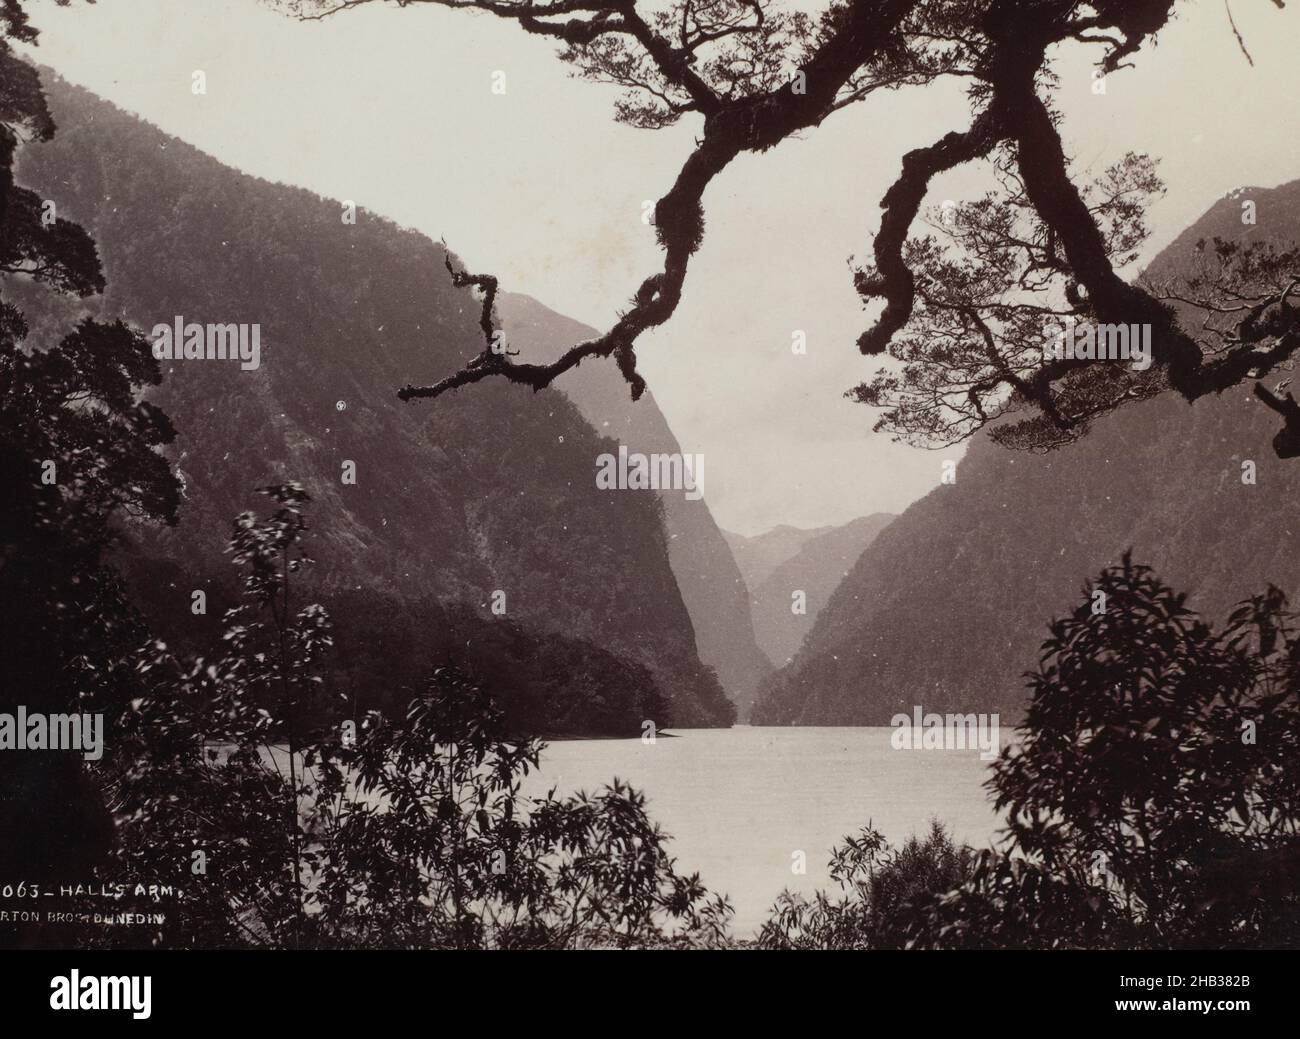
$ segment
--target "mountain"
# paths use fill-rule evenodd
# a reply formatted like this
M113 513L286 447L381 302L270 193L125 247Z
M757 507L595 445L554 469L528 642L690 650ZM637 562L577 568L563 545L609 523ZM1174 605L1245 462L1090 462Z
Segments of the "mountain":
M663 491L659 496L663 505L670 563L693 625L700 659L715 669L724 687L743 714L772 667L756 642L749 608L747 586L704 498L688 501L681 491ZM648 390L637 403L631 401L626 382L610 362L594 361L577 366L555 383L600 435L616 438L630 452L675 454L683 451ZM508 342L526 358L551 359L571 345L599 335L594 329L557 314L526 295L503 293L498 296L498 311Z
M1189 605L1219 623L1234 604L1274 583L1292 595L1300 590L1300 463L1277 459L1270 447L1279 419L1252 396L1249 382L1191 405L1171 393L1104 416L1077 444L1045 454L1012 453L977 435L957 472L956 484L939 486L880 533L836 590L791 663L767 682L753 716L757 724L887 724L894 713L920 705L927 710L997 711L1014 720L1024 703L1023 671L1035 667L1048 620L1080 602L1084 582L1132 548L1135 561L1152 565L1166 582L1189 593ZM1275 189L1242 189L1222 199L1154 259L1147 273L1159 281L1188 269L1197 240L1215 236L1240 239L1260 235L1300 242L1299 180ZM1242 226L1241 203L1245 197L1257 202L1258 225ZM1256 462L1257 483L1243 484L1242 462Z
M759 588L781 564L794 557L808 541L833 530L832 526L813 528L800 528L787 525L779 525L759 535L750 536L724 531L723 536L730 547L744 581L751 590Z
M501 676L503 695L534 698L525 719L542 710L547 731L639 733L643 717L662 725L727 725L735 715L712 670L700 661L692 623L672 570L659 501L654 495L600 491L593 480L598 455L615 449L563 394L491 382L430 402L402 403L395 390L452 372L481 349L476 298L451 284L441 245L361 209L350 224L340 203L243 174L47 72L46 86L59 131L51 142L26 146L21 157L21 179L94 234L103 259L109 289L90 306L99 316L124 316L146 331L174 320L259 326L261 364L252 371L226 360L164 360L164 383L154 396L180 432L171 454L185 485L180 523L170 530L131 526L122 562L149 618L162 633L208 645L222 630L221 611L237 594L236 571L223 551L235 515L246 509L269 511L255 487L296 479L310 491L311 567L304 592L332 607L340 636L342 686L364 704L395 697L394 689L451 654L488 660L484 647L499 642L529 673ZM7 285L32 317L34 344L75 317L28 284ZM192 589L209 591L207 615L190 615Z
M750 595L755 634L764 653L778 666L784 665L797 651L824 605L867 547L895 517L891 514L873 514L837 527L829 528L807 539L792 557L779 564ZM803 613L793 612L795 592L802 592Z

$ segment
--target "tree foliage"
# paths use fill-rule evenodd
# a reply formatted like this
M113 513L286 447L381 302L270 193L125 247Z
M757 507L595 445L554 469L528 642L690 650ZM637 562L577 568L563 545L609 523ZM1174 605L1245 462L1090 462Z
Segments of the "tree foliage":
M935 820L923 840L913 836L898 849L889 849L884 837L869 825L857 835L848 837L832 851L829 874L841 893L837 898L821 890L811 899L786 891L778 899L756 942L760 948L786 950L825 950L897 948L905 947L912 903L926 895L941 895L962 885L972 876L976 855L967 847L955 844L945 827Z
M0 512L0 677L7 707L20 704L35 712L97 711L113 717L135 688L130 656L143 636L143 627L103 555L116 536L113 520L122 515L174 523L180 488L158 451L175 433L164 412L138 398L142 388L157 384L161 374L143 336L123 324L84 320L51 345L27 345L28 326L19 307L0 297L0 483L6 488ZM15 56L12 42L35 43L37 37L20 0L0 1L0 290L17 281L32 282L62 296L85 297L101 291L104 280L95 246L83 229L61 218L50 220L40 197L14 182L13 160L19 142L48 139L55 131L36 70ZM107 847L107 819L77 755L5 755L0 767L0 869L10 875L73 878Z
M1103 573L1071 615L1052 623L1019 742L999 758L989 785L1008 821L1006 854L983 853L968 884L922 902L908 930L913 944L972 947L1083 947L1200 948L1293 946L1300 941L1300 838L1300 631L1276 587L1239 605L1220 632L1213 631L1149 570L1127 559Z
M1001 848L977 852L954 844L940 825L893 852L870 826L835 849L830 867L840 898L820 892L811 900L787 892L778 900L759 938L764 948L1294 948L1300 941L1300 628L1276 587L1237 606L1220 632L1211 631L1151 570L1125 559L1087 587L1083 604L1051 625L1039 670L1030 676L1031 702L1018 739L996 762L988 786L1007 823Z
M315 603L291 611L291 588L307 559L302 552L304 492L287 484L265 489L279 507L268 520L241 515L230 546L247 570L244 604L229 613L223 648L213 658L180 659L160 644L140 662L150 692L133 703L116 736L125 765L114 782L120 843L109 875L113 883L173 884L185 897L151 933L155 944L168 947L503 947L646 946L720 942L730 909L704 889L697 876L679 875L664 847L667 838L646 816L644 797L619 781L593 795L524 797L520 783L537 766L543 744L511 733L496 695L454 664L436 667L398 722L376 712L326 725L307 723L323 690L320 657L331 641L325 612ZM159 910L144 897L135 906L145 912Z
M1000 188L971 203L946 205L931 213L932 234L906 241L902 258L915 273L913 309L906 325L894 336L889 352L902 368L887 369L849 393L853 400L883 409L875 428L924 447L957 442L1004 415L1023 412L1026 402L1040 407L1032 416L995 427L993 439L1012 446L1049 448L1077 436L1094 416L1113 409L1118 398L1143 399L1165 388L1157 370L1136 371L1118 364L1075 365L1055 379L1044 365L1044 346L1051 342L1051 330L1068 321L1087 321L1090 310L1063 255L1058 235L1038 214L1028 196L1013 153L1004 147L993 161ZM1100 230L1107 256L1118 270L1132 264L1149 231L1143 218L1146 204L1163 189L1149 158L1130 153L1081 192L1090 214ZM869 265L856 273L860 284L869 285L881 275Z

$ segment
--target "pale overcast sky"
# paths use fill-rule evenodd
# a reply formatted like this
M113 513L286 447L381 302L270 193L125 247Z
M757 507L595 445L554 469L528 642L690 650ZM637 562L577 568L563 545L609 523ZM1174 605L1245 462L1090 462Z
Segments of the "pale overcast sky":
M603 329L661 257L650 228L641 222L642 202L664 193L689 150L696 122L657 132L629 129L611 120L617 90L572 79L549 43L482 13L375 4L316 23L297 23L256 0L101 0L94 6L33 4L43 36L33 56L80 84L241 170L356 203L446 241L473 269L497 273L505 289L527 293L563 313ZM942 461L961 451L926 452L902 447L871 431L873 413L842 398L843 390L869 377L877 362L859 356L853 343L867 322L851 284L847 259L869 253L881 195L895 176L901 154L969 121L959 86L881 96L835 115L822 127L765 155L743 155L705 195L707 235L693 263L681 306L668 326L639 341L640 367L685 450L708 456L707 499L722 526L750 534L780 523L817 527L877 511L900 511L939 482ZM1253 69L1235 45L1221 0L1192 0L1158 42L1094 95L1084 47L1062 56L1060 96L1067 140L1081 168L1098 171L1130 149L1159 155L1168 193L1151 214L1153 253L1226 192L1243 185L1273 186L1300 177L1300 142L1294 118L1300 96L1300 14L1257 0L1234 0L1233 13L1255 61ZM978 193L981 175L966 171L935 184L930 203ZM807 332L808 355L791 354L791 333ZM195 69L206 72L207 96L190 92ZM506 72L506 94L492 93L492 75Z

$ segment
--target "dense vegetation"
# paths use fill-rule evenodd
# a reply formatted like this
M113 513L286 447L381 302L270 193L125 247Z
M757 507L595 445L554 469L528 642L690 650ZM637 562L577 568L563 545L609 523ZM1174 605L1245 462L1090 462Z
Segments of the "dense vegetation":
M1300 947L1300 628L1276 587L1241 603L1216 633L1149 569L1125 559L1088 586L1080 606L1051 625L1018 744L996 761L988 787L1007 820L1006 841L998 852L955 849L940 830L890 856L870 830L835 853L836 878L849 894L837 902L823 898L810 905L787 895L763 935L764 944L781 947L1042 948L1208 948Z
M1074 611L1051 625L1019 742L994 764L988 786L1008 825L1000 849L980 851L954 845L941 824L894 850L869 826L834 851L830 866L840 894L782 895L755 941L729 934L729 906L694 877L678 874L641 795L616 781L593 795L524 797L519 783L544 752L541 743L512 736L492 689L452 662L436 669L413 694L404 721L371 715L325 727L304 725L324 687L331 627L318 604L289 612L290 588L301 573L305 494L289 486L268 489L279 507L269 519L240 518L232 544L249 572L244 605L229 614L223 645L211 659L182 659L156 645L139 653L137 666L148 691L122 716L114 739L124 751L98 777L116 798L119 844L103 875L112 883L170 883L187 897L147 934L163 946L570 948L749 945L772 949L871 948L1216 948L1300 946L1300 623L1276 588L1239 605L1221 631L1213 631L1149 570L1128 560L1103 572ZM79 937L90 943L142 941L112 928ZM157 911L155 902L127 897L126 910Z
M29 316L7 292L16 278L66 299L85 299L103 290L104 278L95 244L82 228L46 207L42 196L15 178L13 164L19 142L49 140L56 131L36 71L13 55L11 41L33 43L37 37L19 3L0 4L0 285L7 297L0 300L0 487L0 690L6 709L18 704L43 714L93 710L115 719L135 687L129 655L146 631L106 557L115 539L114 519L129 511L144 520L175 522L180 484L157 450L176 435L162 410L138 399L141 391L160 382L161 373L142 334L121 322L85 319L56 325L44 339L45 349L28 348ZM111 825L78 756L4 753L0 760L0 873L8 877L68 878L88 866L111 842Z
M17 141L50 139L55 129L34 71L13 59L7 40L35 38L15 0L0 7L0 420L0 624L0 680L31 709L104 713L112 752L93 764L71 753L0 757L0 866L14 875L177 887L185 896L142 930L41 923L18 932L23 942L170 946L549 948L718 945L727 943L728 904L676 868L640 794L617 782L591 795L523 797L520 782L543 753L535 731L576 722L615 732L642 713L725 724L731 709L693 653L682 608L645 641L646 610L673 600L658 508L567 494L600 441L560 397L543 394L548 413L505 406L507 386L439 412L420 427L382 424L380 391L359 381L403 344L371 340L364 364L332 370L288 346L302 336L356 349L361 326L332 339L354 300L327 318L309 306L294 325L268 318L268 371L248 388L223 375L165 373L130 324L85 316L79 303L106 285L93 240L71 222L44 224L43 198L12 176ZM941 827L893 851L869 827L833 853L840 896L782 897L757 942L764 947L1246 947L1300 944L1300 623L1276 587L1240 603L1217 632L1188 609L1182 596L1127 556L1085 589L1082 604L1049 628L1019 743L996 762L988 785L1008 824L1005 847L981 853L954 846ZM243 497L239 476L295 462L314 475L325 579L308 582L308 489L290 482L270 484L271 514L239 513L226 548L243 581L211 586L233 604L210 628L189 628L177 646L158 639L111 562L121 529L148 544L151 523L173 525L201 486ZM282 190L239 235L203 216L207 203L181 191L179 220L194 226L196 255L216 254L220 233L252 253L231 264L251 303L267 290L306 293L298 276L315 261L293 243L331 207ZM125 313L150 305L179 312L241 297L215 294L182 257L160 269L135 228L122 239ZM188 607L195 576L221 557L205 517L225 499L214 493L174 535L168 586L140 552L122 558L178 602L158 604L154 622ZM417 569L428 614L401 631L366 593L349 601L370 618L354 627L318 601L369 575L391 583ZM474 612L500 573L542 575L514 590L546 637ZM394 457L414 475L350 498L327 473L345 453L376 474ZM440 513L400 516L409 543L377 536L420 478L434 481ZM178 434L159 401L183 416L181 444L239 459L164 454ZM261 231L287 225L286 259L260 255ZM604 566L566 583L578 596L558 601L555 580L592 558ZM340 449L325 448L330 409L351 415ZM286 458L263 460L265 428L285 430ZM384 672L385 691L363 684L388 653L401 664ZM626 653L555 634L564 623ZM403 269L432 268L427 243L402 241L420 261ZM166 197L161 166L137 196ZM342 370L353 372L346 409L335 408ZM556 429L582 452L545 451ZM132 893L117 911L158 909ZM347 642L365 661L331 659ZM457 448L413 454L426 439ZM571 537L534 538L549 522ZM402 675L429 655L421 680ZM413 653L433 622L443 631ZM393 319L415 319L396 299Z
M616 782L598 794L524 801L519 780L537 765L541 743L512 734L510 721L484 685L451 661L432 670L397 721L376 712L322 726L319 720L343 705L324 682L333 637L328 614L316 603L293 609L304 568L307 494L297 485L265 488L276 507L264 520L247 513L237 521L230 547L246 571L244 601L225 616L227 630L209 658L181 658L157 643L142 653L137 664L146 689L118 726L114 764L103 777L114 792L119 823L117 853L104 874L110 883L174 886L186 896L151 933L154 943L169 947L444 947L550 948L578 945L673 944L719 941L727 914L725 904L709 898L697 878L677 875L639 794ZM93 944L140 940L97 928L82 938ZM161 907L147 897L123 903L146 914Z

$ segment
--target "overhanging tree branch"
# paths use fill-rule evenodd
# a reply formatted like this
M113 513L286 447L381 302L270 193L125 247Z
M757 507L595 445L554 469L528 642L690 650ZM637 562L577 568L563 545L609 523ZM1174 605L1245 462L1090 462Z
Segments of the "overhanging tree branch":
M1191 402L1290 360L1297 336L1279 333L1262 345L1240 335L1229 351L1206 358L1198 341L1179 327L1172 305L1120 276L1116 268L1131 258L1123 235L1102 232L1097 212L1074 182L1052 110L1040 94L1052 80L1047 55L1056 44L1075 42L1105 48L1097 64L1103 74L1121 69L1172 17L1177 0L834 0L818 21L782 11L775 0L670 0L660 8L629 0L394 0L401 8L422 4L482 11L567 45L560 57L589 79L623 86L629 93L617 106L619 119L643 127L662 127L693 111L703 117L703 131L670 190L655 206L655 227L665 255L662 269L646 278L617 322L600 336L574 345L550 364L518 363L491 348L494 277L452 273L458 284L484 287L484 350L459 371L430 385L402 387L403 400L423 399L495 376L540 389L588 357L613 357L637 400L646 387L636 368L635 344L641 333L666 321L678 306L689 262L704 233L703 191L737 154L770 148L877 90L927 84L950 74L968 79L974 114L969 128L906 154L899 175L882 200L883 218L873 243L874 265L855 274L855 286L865 300L883 299L884 309L857 343L864 354L881 355L916 323L917 276L907 259L910 231L934 176L1010 147L1023 194L1041 227L1033 239L1005 235L1001 252L1027 256L1014 289L1032 296L1063 280L1060 302L1045 305L984 298L972 273L947 269L948 287L968 301L931 294L924 308L930 321L944 309L965 315L899 376L851 392L869 404L916 388L918 405L895 413L919 435L969 434L1007 409L992 400L1000 391L1035 407L1057 431L1082 432L1089 417L1157 391L1151 379L1133 380L1079 358L1046 358L1030 371L1025 354L1029 323L1036 315L1065 314L1117 325L1150 325L1154 360L1168 385ZM376 0L282 0L305 18L323 18ZM947 425L939 414L957 406L958 425ZM923 262L940 262L935 251L919 251Z

